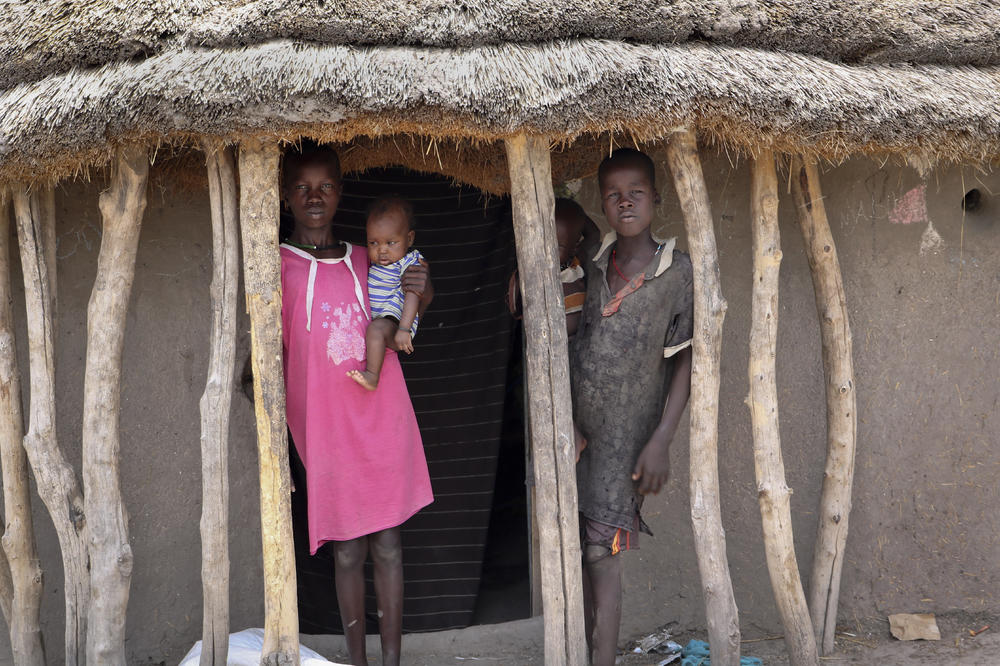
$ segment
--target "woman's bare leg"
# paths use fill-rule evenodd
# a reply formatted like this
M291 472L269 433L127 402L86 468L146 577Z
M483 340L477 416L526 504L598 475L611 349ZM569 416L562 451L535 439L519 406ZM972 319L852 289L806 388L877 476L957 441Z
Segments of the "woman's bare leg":
M369 539L374 568L374 578L382 648L382 666L398 666L400 662L402 605L403 601L403 580L400 529L396 527L369 535Z
M365 371L352 370L347 372L348 376L368 390L373 391L377 389L381 370L384 360L386 349L391 343L397 330L397 325L393 320L382 317L371 321L366 330L366 367Z
M337 599L344 630L351 666L367 666L365 635L364 600L364 585L363 566L368 550L368 536L348 541L333 542L335 566L335 583Z

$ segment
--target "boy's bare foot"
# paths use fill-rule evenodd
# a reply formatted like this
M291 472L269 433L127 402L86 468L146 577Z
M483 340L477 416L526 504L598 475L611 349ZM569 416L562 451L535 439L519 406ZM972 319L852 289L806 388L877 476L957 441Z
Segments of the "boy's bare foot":
M379 376L366 370L361 371L357 370L349 370L346 374L360 385L370 391L374 391L378 388Z

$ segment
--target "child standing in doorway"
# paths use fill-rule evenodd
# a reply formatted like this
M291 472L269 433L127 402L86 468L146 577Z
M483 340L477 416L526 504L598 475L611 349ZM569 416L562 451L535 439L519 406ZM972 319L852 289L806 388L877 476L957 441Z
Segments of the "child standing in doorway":
M569 339L574 336L578 328L586 292L583 267L578 255L581 244L598 234L596 226L579 204L571 199L559 197L555 200L554 215L559 256L559 277L563 292L567 332ZM521 296L518 282L519 277L516 269L509 278L507 301L510 312L517 319L521 319Z
M415 237L413 207L399 196L390 195L377 198L368 208L366 226L366 241L370 266L368 272L368 289L372 318L366 333L367 362L365 370L348 370L347 375L369 391L377 390L381 369L387 348L413 353L412 340L417 331L419 298L414 292L404 292L401 285L402 276L409 267L419 263L423 258L419 251L411 248Z
M395 351L386 352L378 390L367 391L346 375L365 368L366 332L370 318L368 282L369 257L361 249L335 239L331 224L341 196L341 173L335 151L315 148L285 155L283 174L283 197L294 218L294 228L280 249L283 293L282 322L287 420L294 444L305 469L310 553L315 554L322 545L330 542L334 557L336 594L352 666L366 666L363 564L369 554L372 558L384 666L398 666L400 659L403 587L400 525L433 500L423 445ZM420 308L425 308L433 295L425 264L412 265L402 277L402 291L416 293Z
M560 264L559 278L563 289L564 305L568 337L572 338L578 329L585 299L586 289L582 264L578 256L581 244L584 240L597 232L596 227L577 202L567 198L556 198L554 213Z
M621 551L638 548L638 531L650 533L639 515L644 495L659 492L669 477L669 447L689 397L693 324L692 266L688 255L674 249L674 238L660 243L650 233L658 200L653 163L647 155L632 149L619 149L601 163L598 175L603 210L611 229L599 245L593 244L583 253L587 292L580 325L571 346L570 363L575 426L586 441L577 465L586 628L594 666L614 665L621 614L622 582Z

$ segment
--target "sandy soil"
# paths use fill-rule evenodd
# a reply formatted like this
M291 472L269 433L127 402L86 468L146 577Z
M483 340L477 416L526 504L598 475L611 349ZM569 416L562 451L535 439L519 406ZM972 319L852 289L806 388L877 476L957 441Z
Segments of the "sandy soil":
M836 665L858 664L891 666L945 664L952 666L993 666L1000 663L1000 619L979 614L956 613L937 617L942 640L900 642L889 635L887 622L872 620L844 630L837 638L835 653L821 659L821 663ZM541 617L501 624L476 626L461 630L404 636L404 664L411 666L471 665L478 664L531 665L544 663ZM742 653L761 658L766 666L784 666L789 663L781 637L745 635ZM302 642L333 661L346 657L341 636L302 636ZM653 666L663 660L664 655L638 655L625 653L619 659L619 666ZM368 649L370 663L378 664L379 644L377 636L369 636ZM703 633L679 633L673 639L682 645L692 638L707 639ZM968 632L988 625L996 627L973 637ZM642 636L635 636L623 641L622 648Z

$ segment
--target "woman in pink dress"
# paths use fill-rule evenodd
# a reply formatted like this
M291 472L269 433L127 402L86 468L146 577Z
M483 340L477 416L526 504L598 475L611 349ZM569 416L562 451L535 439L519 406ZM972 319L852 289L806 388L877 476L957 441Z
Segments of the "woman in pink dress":
M384 665L398 665L400 656L403 585L400 525L433 499L420 435L396 352L387 349L378 389L370 392L349 378L346 371L365 368L365 332L370 319L367 289L368 258L365 250L335 240L331 224L342 194L339 162L333 150L319 148L285 155L282 195L295 220L293 232L281 247L283 300L282 315L287 420L294 443L306 471L309 543L312 555L325 542L333 542L337 597L352 665L366 666L363 563L370 551L372 555ZM421 294L421 312L433 297L425 266L415 265L404 275L403 288Z

